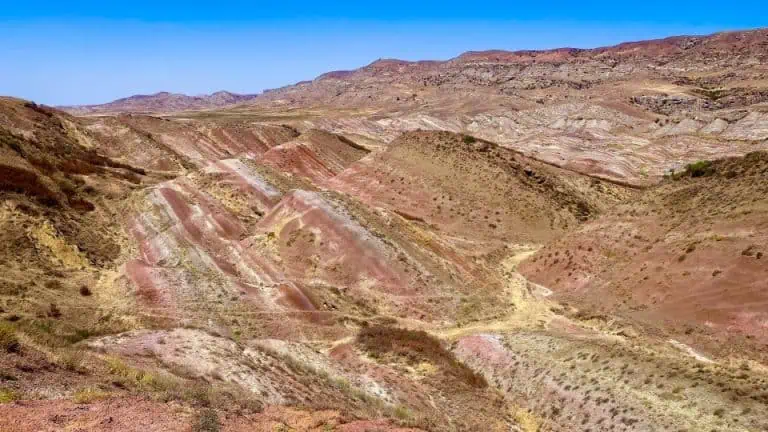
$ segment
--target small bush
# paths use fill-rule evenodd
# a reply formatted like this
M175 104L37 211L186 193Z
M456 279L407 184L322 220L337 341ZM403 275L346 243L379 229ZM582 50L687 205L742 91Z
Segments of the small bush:
M349 381L344 378L333 378L331 379L331 383L338 389L345 393L349 393L351 389L351 385Z
M541 427L541 421L535 414L530 411L523 409L517 409L514 415L516 421L524 432L536 432L540 431ZM557 408L553 408L553 411ZM558 410L558 416L559 414L559 408Z
M108 367L109 372L122 377L129 378L134 375L134 371L120 359L115 357L108 357L104 360L106 360Z
M0 351L3 351L7 353L17 353L20 351L21 347L20 343L16 335L15 330L11 325L4 323L0 323Z
M80 287L79 291L80 295L85 296L90 296L92 295L92 291L86 286L84 285Z
M75 349L64 351L58 355L58 364L62 367L67 370L74 371L80 371L85 355L83 351Z
M700 177L708 175L712 173L712 165L710 161L699 161L688 165L687 164L685 173L693 177Z
M193 432L217 432L221 430L221 426L218 415L215 410L211 409L204 409L198 414L193 427Z
M73 396L73 401L78 404L89 404L101 400L105 399L109 397L109 393L95 388L87 388L76 391Z
M56 319L60 318L62 315L61 311L55 303L51 303L49 307L49 310L46 316Z
M398 419L402 421L406 421L412 418L413 414L410 409L402 405L398 405L395 409L393 413L394 416Z
M378 325L363 328L358 335L357 340L370 355L375 358L381 358L387 355L395 356L410 364L415 365L426 361L440 368L447 374L471 386L480 388L488 386L485 379L454 357L454 355L443 346L440 340L425 332Z
M212 393L210 385L203 383L197 382L184 389L183 399L203 407L210 407L212 404Z
M0 404L9 403L20 399L18 393L13 390L10 389L0 388Z
M472 144L476 142L478 140L474 137L469 135L464 135L462 139L462 141L466 144Z

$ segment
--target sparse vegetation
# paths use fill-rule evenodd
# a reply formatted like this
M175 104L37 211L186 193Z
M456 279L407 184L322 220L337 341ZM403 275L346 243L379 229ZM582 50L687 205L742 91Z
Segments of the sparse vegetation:
M59 353L57 361L60 366L68 370L73 371L78 371L80 370L85 357L85 353L81 350L77 349L66 349Z
M411 410L404 406L400 405L399 405L397 406L396 406L393 412L394 417L402 421L407 421L413 418L413 414Z
M521 428L523 432L539 432L541 427L541 420L535 414L530 411L525 409L520 408L515 411L514 416L515 420ZM557 416L555 413L553 416Z
M7 353L16 353L20 351L21 345L16 334L15 328L11 325L0 321L0 351Z
M362 329L358 335L357 340L370 355L376 358L380 358L390 355L402 360L409 364L414 365L427 361L442 369L448 375L474 387L486 387L487 383L484 378L456 359L452 353L446 349L438 339L423 331L417 331L386 326L370 326Z
M332 428L352 418L430 430L520 430L527 432L564 428L596 431L766 429L761 415L768 396L755 327L764 298L753 276L764 268L765 153L679 167L657 186L655 175L680 158L705 158L765 147L763 142L736 138L766 115L755 110L765 94L749 94L749 105L729 110L689 94L702 79L738 85L739 76L708 74L674 85L688 94L660 95L664 87L632 90L673 102L656 118L610 100L633 70L621 64L642 54L642 43L628 56L605 56L616 79L582 95L576 91L593 83L580 69L593 66L589 53L552 52L569 80L536 78L552 59L535 60L523 80L500 81L506 59L458 62L469 68L455 87L453 73L421 74L451 92L425 90L420 104L397 104L397 110L364 109L344 90L345 110L324 121L323 104L305 112L301 93L276 91L281 103L252 115L248 104L232 110L176 115L119 115L80 119L29 103L32 114L17 121L25 105L0 100L0 119L16 136L0 131L1 169L2 219L0 311L0 404L20 399L67 398L5 405L3 411L94 403L76 411L97 416L106 397L111 408L134 410L133 401L184 416L188 431L216 431L247 419L233 417L279 400L289 407L270 407L266 415L281 430L301 425L279 416L310 416L315 428ZM267 169L268 153L307 148L312 128L336 127L356 141L333 138L343 157L316 152L319 160L287 157ZM393 99L374 73L356 90L377 93L372 103ZM444 131L407 132L392 142L394 130L425 128L482 130L482 138ZM494 77L471 96L452 94L450 109L434 100ZM426 66L415 63L386 72L389 81ZM674 61L659 81L688 67L664 54L658 64ZM699 39L675 41L689 56L700 52ZM266 123L289 122L303 129L287 136ZM100 152L148 166L146 171L106 159ZM319 186L303 176L302 169L330 177Z
M713 172L712 165L711 161L700 161L687 165L685 171L682 173L691 177L702 177L710 174Z
M0 404L9 403L21 399L18 393L12 389L0 388Z
M87 388L81 389L75 392L72 399L75 403L80 404L89 404L101 400L108 398L110 395L109 393L97 388L89 387Z
M221 424L218 415L215 410L208 408L200 411L196 417L195 422L192 428L193 432L218 432L221 428Z

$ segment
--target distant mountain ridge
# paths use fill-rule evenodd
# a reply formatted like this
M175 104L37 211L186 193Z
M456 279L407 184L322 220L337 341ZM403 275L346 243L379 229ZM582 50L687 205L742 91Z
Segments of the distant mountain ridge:
M571 48L508 51L502 50L468 51L454 58L442 61L430 60L411 61L395 59L379 59L365 66L352 70L329 71L313 79L265 91L259 94L236 94L223 90L209 95L193 96L164 92L148 95L136 95L99 105L59 107L75 115L126 112L172 112L220 108L243 104L310 106L327 104L353 106L409 100L416 90L439 88L449 94L495 89L495 94L509 94L521 89L526 90L562 85L578 88L606 81L628 79L631 75L644 74L656 77L684 74L692 70L716 70L721 67L740 65L752 66L768 61L768 29L716 33L705 36L675 36L662 39L621 43L616 45L589 49Z
M167 112L218 108L245 102L253 99L258 96L254 94L239 94L226 91L219 91L205 95L190 96L182 94L166 92L160 92L148 95L135 95L113 101L105 104L74 106L65 106L60 108L72 114L85 114L127 112Z

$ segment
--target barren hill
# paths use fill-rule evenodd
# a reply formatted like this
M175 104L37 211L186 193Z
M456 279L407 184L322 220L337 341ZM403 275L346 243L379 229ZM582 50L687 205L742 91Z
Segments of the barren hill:
M403 134L382 151L362 160L331 180L331 188L360 197L372 205L390 208L407 218L437 227L440 231L473 240L475 244L496 239L505 242L541 242L555 237L584 221L594 217L632 192L612 184L544 164L491 142L447 132L422 131Z
M622 44L608 48L470 52L445 62L380 60L357 70L326 73L314 80L249 97L221 92L203 97L163 94L129 98L106 105L61 111L18 99L0 98L0 430L263 431L755 431L768 430L767 298L768 186L768 31L757 30Z

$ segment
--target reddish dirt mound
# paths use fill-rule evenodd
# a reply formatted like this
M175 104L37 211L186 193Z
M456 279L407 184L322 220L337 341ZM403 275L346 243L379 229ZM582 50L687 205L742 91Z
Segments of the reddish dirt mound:
M364 210L359 203L330 194L297 190L288 194L270 213L266 214L257 227L266 238L269 246L265 248L263 243L254 242L248 254L276 264L287 278L295 282L315 303L333 311L355 311L365 315L385 312L433 318L446 314L445 304L440 310L439 304L452 302L449 298L429 300L430 295L443 296L446 290L470 290L476 286L469 281L463 287L455 283L457 262L440 261L431 251L424 250L423 238L410 231L406 223L389 224L384 215Z
M263 155L260 162L273 167L287 173L306 178L317 184L336 175L353 163L367 155L369 151L344 137L319 130L311 130L293 141L274 147Z
M299 132L287 126L231 122L212 123L193 120L172 120L142 115L122 115L115 117L107 117L81 120L88 123L88 129L101 145L99 149L112 156L153 169L168 171L174 171L198 165L203 166L210 162L234 156L244 155L255 157L264 153L272 147L295 138Z

